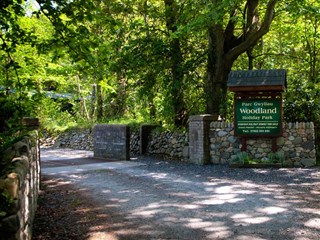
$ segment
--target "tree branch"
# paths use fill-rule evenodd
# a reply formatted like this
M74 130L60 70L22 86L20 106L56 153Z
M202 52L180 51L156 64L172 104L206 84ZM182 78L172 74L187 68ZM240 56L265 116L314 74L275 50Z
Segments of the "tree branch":
M248 35L246 37L241 43L230 50L225 56L226 61L233 61L237 59L237 57L251 47L255 46L259 39L269 31L272 21L274 17L274 9L276 4L278 0L270 0L267 6L265 13L264 19L262 23L260 28L256 31L249 31Z
M95 65L90 59L87 55L87 54L82 51L81 50L79 47L77 48L71 45L69 40L67 38L63 32L63 30L69 30L60 20L58 16L51 15L47 13L45 9L39 4L40 5L40 9L39 10L50 22L55 29L56 33L60 36L60 38L76 56L83 56L81 59L85 60L96 72ZM85 46L84 48L87 49L89 49ZM54 13L57 14L59 13ZM59 25L60 23L60 27Z
M259 18L259 14L258 10L259 0L249 0L247 3L247 17L245 30L244 34L247 35L251 33L252 32L256 32L259 28L260 27L259 24L260 19Z
M13 66L16 77L17 77L19 89L21 84L20 81L20 79L17 67L13 58L10 52L10 49L2 33L0 33L0 39L1 39L3 43L2 47L3 45L4 50L7 54L7 56L9 60L8 68L11 66L9 65ZM6 80L8 80L7 78Z
M230 41L234 38L234 34L235 26L236 22L235 22L234 18L237 14L237 10L235 9L233 9L230 13L230 18L228 23L226 27L225 34L225 39L228 43Z

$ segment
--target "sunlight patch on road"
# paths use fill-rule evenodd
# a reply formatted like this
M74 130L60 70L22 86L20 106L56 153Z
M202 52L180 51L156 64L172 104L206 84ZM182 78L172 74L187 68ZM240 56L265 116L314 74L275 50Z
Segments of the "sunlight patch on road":
M112 198L109 200L114 202L121 203L125 203L130 201L130 199L127 199L126 197L126 199Z
M236 214L231 217L234 221L238 223L253 224L259 224L267 222L271 220L272 220L272 218L264 216L257 216L246 214Z
M188 210L197 209L201 208L201 206L194 204L182 204L180 207L180 208L185 209L190 209Z
M206 186L216 186L221 184L221 180L217 180L219 179L215 180L217 182L204 182L203 184ZM214 180L209 180L212 181ZM214 189L213 187L212 189Z
M229 227L225 226L225 224L224 222L216 221L218 222L207 221L203 221L203 219L197 218L191 218L193 219L188 219L188 223L186 223L186 226L189 228L196 229L200 229L210 233L210 239L225 239L231 236L232 232L230 231Z
M136 216L140 216L146 218L150 218L155 217L153 216L161 212L161 210L153 209L155 210L148 210L140 211L142 210L133 211L132 215Z
M269 217L253 217L249 218L241 219L241 221L242 221L249 224L260 224L265 223L273 219Z
M194 202L195 204L204 205L221 205L227 203L235 203L240 202L246 200L243 198L239 198L237 194L219 194L221 195L216 195L209 197L207 197L207 199L200 201Z
M261 238L256 236L242 235L237 237L234 239L239 240L265 240L265 238Z
M219 199L217 199L213 198L215 199L209 199L197 202L195 203L202 205L221 205L227 202L227 201Z
M119 239L116 235L112 233L100 232L92 232L94 233L90 233L90 235L88 239L89 240L105 239L108 240L119 240Z
M311 190L310 192L311 194L320 195L320 189L318 190Z
M168 174L164 173L150 173L146 175L149 176L150 176L155 179L166 179L168 176Z
M306 227L317 229L319 229L320 231L320 218L313 218L309 220L304 224Z
M234 192L233 186L222 186L224 187L220 187L216 188L215 192L219 194L232 193Z
M194 197L198 194L191 192L173 192L175 193L171 193L167 194L170 196L179 197Z
M286 211L288 211L288 209L283 208L275 206L269 206L271 207L259 208L255 211L263 213L270 215L282 213Z
M238 189L234 191L236 192L234 193L240 194L249 195L250 194L254 194L258 192L256 191L250 190L246 190Z
M131 215L134 216L140 216L146 218L150 218L157 214L161 212L164 212L164 208L167 207L168 207L168 205L157 203L150 203L152 204L135 209L132 212L131 210Z
M320 209L310 208L300 208L296 210L304 213L308 213L320 215Z

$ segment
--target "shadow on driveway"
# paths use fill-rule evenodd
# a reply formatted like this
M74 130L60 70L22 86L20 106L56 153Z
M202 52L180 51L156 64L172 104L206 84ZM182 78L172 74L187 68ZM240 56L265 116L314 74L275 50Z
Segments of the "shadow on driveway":
M61 170L72 166L59 166L60 172L43 174L45 188L41 196L41 200L35 223L35 239L115 239L119 240L136 239L181 239L185 240L192 239L282 239L286 240L293 239L320 239L320 172L318 168L310 169L232 169L227 166L199 166L173 161L167 161L145 157L138 157L118 165L111 165L117 162L103 163L93 163L98 168L88 168L78 172L75 167L71 172ZM43 169L54 169L56 168L48 166ZM79 166L92 166L88 164Z

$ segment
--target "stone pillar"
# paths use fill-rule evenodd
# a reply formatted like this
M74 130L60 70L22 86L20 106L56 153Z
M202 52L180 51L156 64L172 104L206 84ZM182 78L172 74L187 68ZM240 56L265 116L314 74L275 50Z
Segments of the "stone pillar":
M145 154L147 152L147 148L149 140L150 133L151 133L153 129L154 129L159 126L157 125L145 124L140 126L140 154Z
M130 130L128 125L99 124L94 126L93 132L94 140L94 157L110 159L117 160L130 160Z
M210 163L210 140L209 135L210 127L210 123L216 119L211 115L196 115L189 118L189 162L197 164L202 165Z

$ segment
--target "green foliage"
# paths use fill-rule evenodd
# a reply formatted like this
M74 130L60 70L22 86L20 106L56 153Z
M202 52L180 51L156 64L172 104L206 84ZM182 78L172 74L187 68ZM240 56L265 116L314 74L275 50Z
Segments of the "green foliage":
M239 153L231 159L231 164L258 164L262 163L269 164L279 163L283 164L283 163L285 159L284 153L283 151L279 151L275 153L269 153L267 157L264 157L260 159L254 159L246 152L241 152Z
M4 217L5 216L6 216L8 210L11 206L13 204L13 200L9 193L5 192L0 189L0 218Z
M88 1L44 0L38 1L39 8L30 6L36 1L23 1L11 0L1 4L0 19L0 86L15 93L3 97L10 99L2 107L6 117L5 124L7 129L13 127L20 116L40 116L40 123L48 128L61 130L78 125L91 125L95 122L109 122L119 119L133 119L138 122L157 122L171 129L177 114L177 102L183 103L188 115L201 114L206 112L205 84L208 58L208 29L213 23L220 24L224 30L228 23L234 22L234 34L240 37L245 26L245 12L239 11L244 8L246 1L182 1L176 0L172 2L171 18L174 22L170 29L164 1L153 0L149 1ZM319 4L316 0L304 1L293 1L279 2L271 31L260 40L252 51L254 69L284 68L288 70L288 87L284 100L285 121L319 121L319 48ZM68 93L74 96L69 102L73 107L73 113L62 111L63 103L57 100L44 98L47 92ZM233 116L232 93L220 107L226 110L226 118L231 121ZM233 65L234 69L248 69L246 54L242 54ZM172 46L179 41L181 57L175 59ZM259 1L261 20L268 1ZM174 65L183 78L174 77ZM92 92L92 84L99 86L101 91ZM238 9L239 14L231 15L233 9Z
M295 83L291 85L291 90L285 94L284 108L285 114L284 112L284 117L287 122L294 122L299 121L304 122L308 122L312 121L318 123L320 118L320 89L318 85L302 83L300 82L299 84Z
M41 121L41 126L43 126L46 130L51 131L63 131L69 128L77 126L77 124L75 120L75 117L67 111L62 111L62 103L49 98L42 98L41 103L38 108L38 116L40 117Z
M269 153L268 156L263 162L274 163L279 163L283 164L283 163L285 160L285 156L283 151L279 151L275 153Z
M131 130L132 128L133 130L134 131L138 131L140 128L141 124L156 124L156 123L148 121L144 119L140 119L126 118L117 118L119 119L115 119L107 121L104 123L113 124L125 124L129 126Z
M251 160L251 159L248 153L243 151L239 153L231 159L231 163L242 164L246 164L250 162Z
M9 130L9 129L18 125L19 123L19 117L21 116L20 112L21 110L21 106L14 101L16 99L12 99L11 96L0 95L0 110L1 114L0 119L0 132L10 131Z
M7 149L11 147L14 143L18 142L24 138L25 132L7 132L5 133L0 133L0 176L1 176L6 173L7 170L11 168L10 167L11 159L6 159L5 152Z
M20 121L22 116L27 116L28 113L30 113L30 106L22 99L16 99L15 94L11 94L5 95L0 92L0 167L1 171L4 169L7 163L3 161L3 152L8 148L14 143L20 140L26 133L25 129L21 125Z

